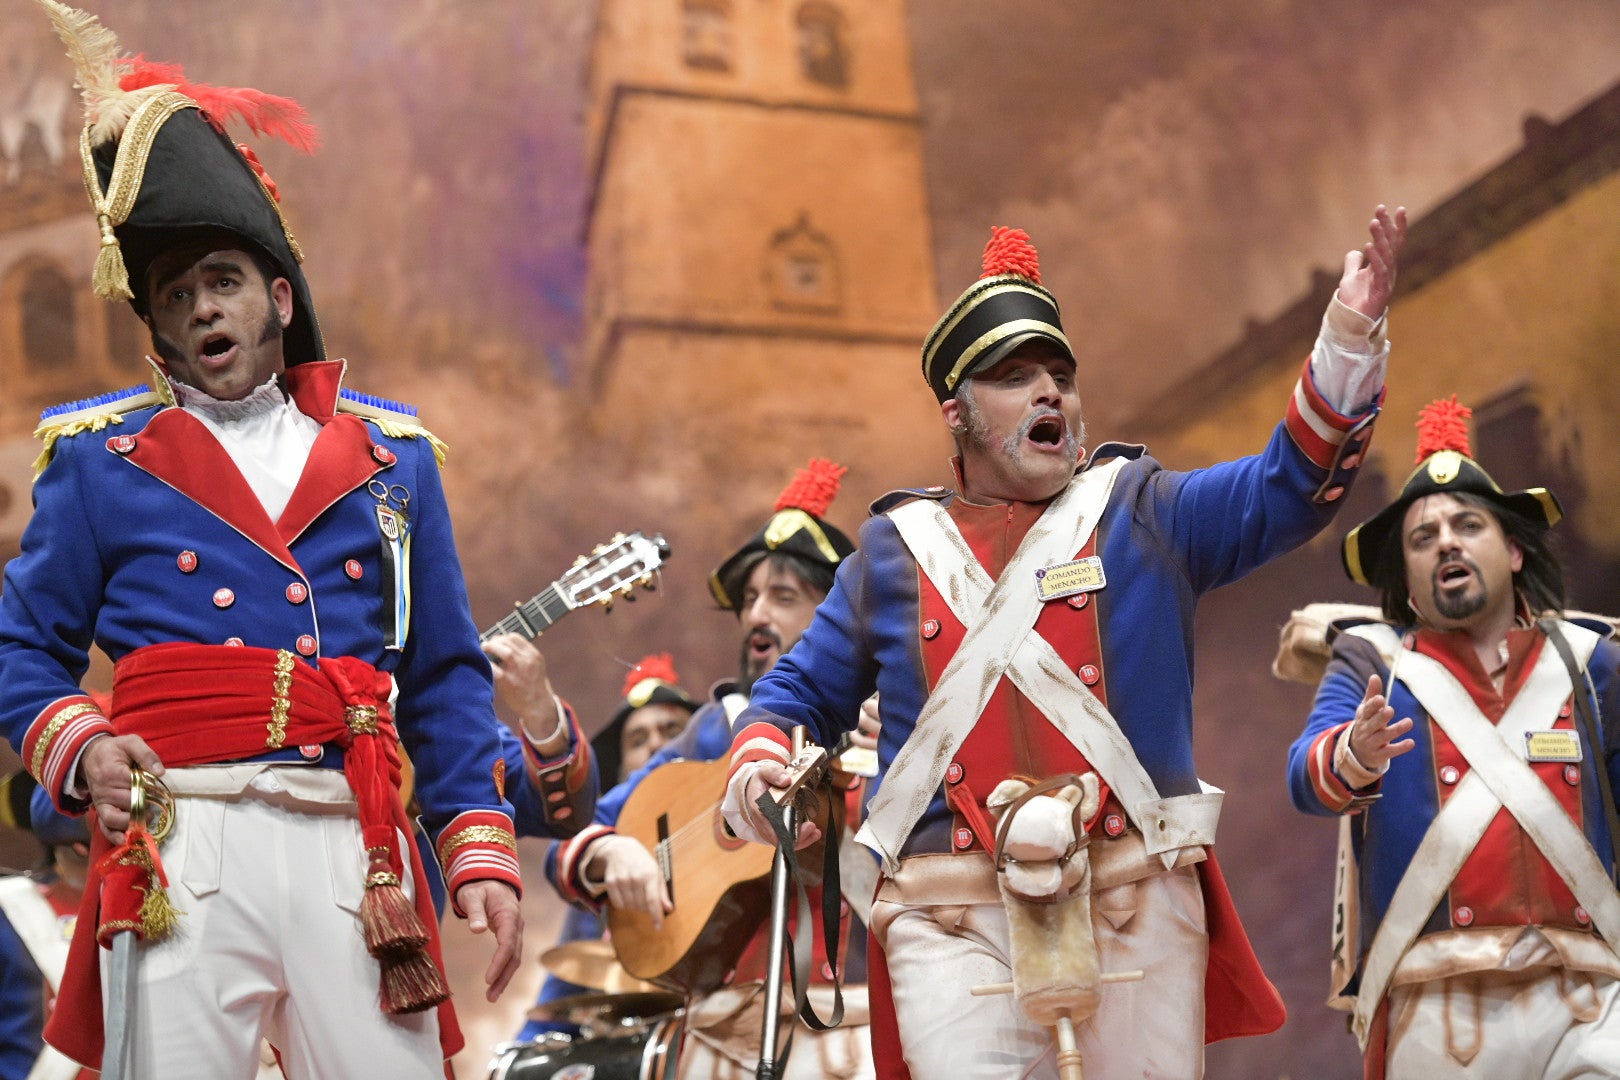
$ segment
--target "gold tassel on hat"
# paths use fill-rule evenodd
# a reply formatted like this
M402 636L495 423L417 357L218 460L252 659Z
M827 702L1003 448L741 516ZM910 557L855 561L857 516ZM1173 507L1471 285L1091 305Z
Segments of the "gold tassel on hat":
M120 246L107 213L98 213L97 219L101 234L101 244L95 264L92 281L93 291L101 298L111 300L129 300L133 298L126 267Z

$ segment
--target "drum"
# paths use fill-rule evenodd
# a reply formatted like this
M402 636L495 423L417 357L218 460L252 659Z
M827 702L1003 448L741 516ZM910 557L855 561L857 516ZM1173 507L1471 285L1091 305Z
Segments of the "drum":
M678 1054L683 1028L682 1017L674 1014L643 1025L631 1025L622 1033L606 1034L590 1038L575 1038L556 1032L545 1034L530 1042L502 1044L496 1048L487 1080L675 1080Z

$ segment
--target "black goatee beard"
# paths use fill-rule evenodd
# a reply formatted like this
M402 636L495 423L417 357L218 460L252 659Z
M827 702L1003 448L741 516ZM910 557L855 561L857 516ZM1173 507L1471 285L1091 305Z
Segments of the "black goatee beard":
M1484 579L1477 565L1465 557L1458 555L1445 561L1456 562L1468 568L1480 586L1478 590L1457 595L1448 595L1439 582L1437 570L1432 582L1432 597L1437 613L1448 620L1465 620L1476 614L1487 605L1489 594L1484 584Z

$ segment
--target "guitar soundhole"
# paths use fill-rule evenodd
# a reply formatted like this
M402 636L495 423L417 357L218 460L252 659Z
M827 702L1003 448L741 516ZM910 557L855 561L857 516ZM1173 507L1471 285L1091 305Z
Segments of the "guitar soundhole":
M714 839L719 847L727 851L735 851L745 846L748 842L736 836L726 827L723 816L717 805L712 814L711 821L711 827Z

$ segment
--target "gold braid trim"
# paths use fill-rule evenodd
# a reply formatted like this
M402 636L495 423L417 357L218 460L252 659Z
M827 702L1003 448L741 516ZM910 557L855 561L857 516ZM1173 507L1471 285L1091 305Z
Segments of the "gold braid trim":
M97 295L110 300L133 299L126 266L114 229L125 223L134 207L156 135L166 121L182 109L199 107L195 101L166 85L148 88L153 95L136 108L120 138L107 190L101 193L95 163L89 125L81 131L80 148L86 188L95 210L101 237L92 283Z
M48 723L44 732L36 743L30 762L30 772L42 785L45 781L41 771L51 744L63 728L74 719L87 713L99 712L99 708L91 703L80 702L66 707L57 713Z
M370 416L369 418L384 435L397 438L411 438L424 437L431 446L438 464L442 467L447 456L448 448L445 443L425 428L418 426L408 426L382 416Z
M112 424L122 424L123 416L116 414L102 414L58 424L42 425L34 433L42 442L42 449L31 465L33 476L36 481L53 458L55 444L58 439L75 435L86 431L97 432Z
M33 475L36 481L53 458L55 445L60 438L70 437L86 431L99 432L110 424L123 424L123 414L159 404L174 404L172 391L164 380L160 388L155 381L153 391L129 394L106 403L67 413L58 414L40 423L33 433L43 444L41 451L32 464Z
M273 698L266 745L272 749L279 749L284 745L290 707L290 693L295 660L292 653L286 650L278 650L273 685Z
M469 844L478 843L493 844L515 853L516 849L516 838L513 831L496 826L481 825L468 827L441 842L439 853L440 861L448 876L449 865L454 854L461 848Z
M267 201L275 212L295 262L301 264L306 260L301 247L291 231L278 199L273 195L265 181L264 177L260 175L257 170L252 170Z

